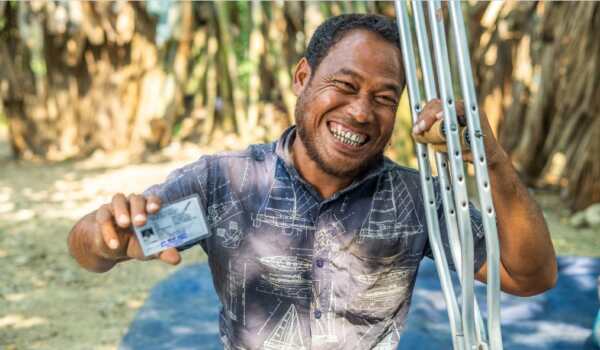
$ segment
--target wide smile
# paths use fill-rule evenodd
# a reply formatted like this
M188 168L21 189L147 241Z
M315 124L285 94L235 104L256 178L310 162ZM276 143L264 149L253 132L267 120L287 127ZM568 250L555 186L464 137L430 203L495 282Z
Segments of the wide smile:
M369 136L365 134L358 132L352 130L342 124L330 120L327 124L328 130L335 140L342 144L348 148L355 149L359 149L366 144L369 140Z

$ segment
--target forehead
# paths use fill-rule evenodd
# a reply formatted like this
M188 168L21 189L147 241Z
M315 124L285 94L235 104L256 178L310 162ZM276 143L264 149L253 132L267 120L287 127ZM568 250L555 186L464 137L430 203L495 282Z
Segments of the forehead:
M394 45L387 41L377 34L367 30L357 29L344 34L343 38L331 47L329 51L320 64L317 69L316 75L327 74L331 74L341 69L346 68L359 72L365 78L374 79L393 80L399 83L402 79L402 71L400 50Z

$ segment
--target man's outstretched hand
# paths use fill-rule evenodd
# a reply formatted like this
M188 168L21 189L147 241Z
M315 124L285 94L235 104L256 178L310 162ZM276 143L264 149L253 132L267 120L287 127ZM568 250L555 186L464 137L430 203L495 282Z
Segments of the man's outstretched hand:
M133 230L134 226L140 227L145 225L148 214L153 214L159 211L161 204L160 198L153 196L146 197L136 194L132 194L127 197L121 193L114 195L111 202L103 205L98 209L85 217L74 227L69 236L68 243L71 253L82 267L95 272L103 272L109 270L118 262L132 259L143 260L158 259L168 264L175 265L181 261L181 256L175 248L170 248L150 257L144 257L141 246Z

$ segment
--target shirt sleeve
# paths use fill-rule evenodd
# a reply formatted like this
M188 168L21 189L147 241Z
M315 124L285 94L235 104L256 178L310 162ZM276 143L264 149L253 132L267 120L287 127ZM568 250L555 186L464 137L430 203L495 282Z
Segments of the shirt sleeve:
M166 180L162 183L153 185L143 192L144 196L154 195L159 197L163 206L175 202L180 199L187 197L191 195L198 194L205 217L207 217L206 209L209 204L209 199L207 195L208 182L210 167L209 157L205 156L198 160L181 168L175 170L169 174ZM180 251L188 249L195 245L197 241L177 248Z
M486 260L486 251L485 238L482 221L481 213L470 201L469 207L474 247L474 271L477 272L479 270ZM456 269L452 258L448 235L447 225L445 218L438 179L434 183L434 190L436 198L437 208L437 214L439 225L441 238L448 265L451 270L456 271ZM433 259L433 254L431 248L429 239L427 239L424 255L432 259Z

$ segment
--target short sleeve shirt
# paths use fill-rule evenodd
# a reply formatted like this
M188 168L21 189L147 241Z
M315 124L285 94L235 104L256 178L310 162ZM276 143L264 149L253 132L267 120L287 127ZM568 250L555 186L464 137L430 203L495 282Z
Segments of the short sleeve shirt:
M420 260L431 255L418 172L398 165L386 158L357 179L346 188L325 199L299 175L293 164L289 146L295 136L294 126L285 132L279 140L271 144L253 145L244 151L205 156L195 162L173 172L166 181L147 190L146 194L157 194L165 204L196 193L200 197L212 235L200 243L207 254L215 288L222 305L219 323L221 338L227 349L396 349L403 329ZM480 213L471 207L471 213L475 250L475 271L486 260ZM450 256L441 205L438 210L446 255Z

